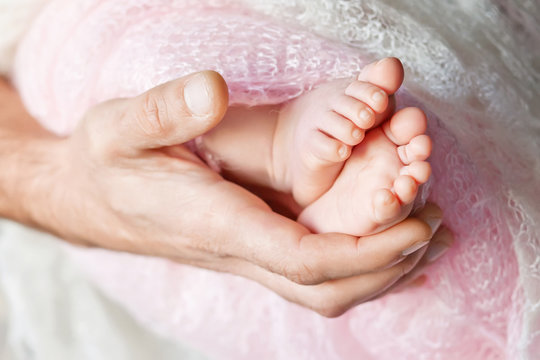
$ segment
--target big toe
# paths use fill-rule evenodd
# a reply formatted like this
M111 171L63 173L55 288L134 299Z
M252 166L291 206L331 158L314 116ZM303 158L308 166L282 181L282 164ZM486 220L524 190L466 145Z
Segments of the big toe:
M402 83L404 78L404 71L402 63L399 59L392 57L388 57L376 62L374 62L368 65L363 69L358 77L358 80L368 82L384 90L388 95L392 95L398 90Z

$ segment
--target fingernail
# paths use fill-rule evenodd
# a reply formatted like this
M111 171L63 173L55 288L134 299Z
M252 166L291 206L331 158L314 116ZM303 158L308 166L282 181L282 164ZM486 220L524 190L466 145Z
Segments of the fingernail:
M432 235L435 234L435 233L440 226L442 221L442 218L434 217L429 217L424 219L423 220L430 226L432 233Z
M402 255L405 256L407 256L415 252L425 246L429 244L430 241L425 241L417 243L402 251Z
M426 260L429 262L433 262L442 256L448 249L449 248L445 245L447 244L439 243L432 243L432 244L428 249L426 252Z
M436 236L431 242L430 246L426 252L425 257L428 262L433 262L442 256L450 247L453 242L453 238L451 233L445 229L441 230L443 231L439 231Z
M188 80L184 88L184 99L187 106L190 111L193 115L205 115L211 112L212 108L211 98L209 89L208 82L204 74L195 74L192 78Z

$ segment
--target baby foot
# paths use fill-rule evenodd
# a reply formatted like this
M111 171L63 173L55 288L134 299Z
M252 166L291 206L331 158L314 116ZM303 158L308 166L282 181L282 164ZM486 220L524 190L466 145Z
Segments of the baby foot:
M274 135L272 156L273 162L272 171L274 188L292 193L295 200L302 206L310 204L330 189L351 153L352 148L362 142L366 131L381 122L393 109L393 99L389 97L396 92L403 80L403 68L401 62L394 58L388 58L366 66L356 80L343 79L327 83L283 106L280 111Z
M399 111L379 127L369 131L362 143L355 147L334 184L326 193L303 210L298 220L312 230L319 233L338 232L359 236L378 232L402 220L410 213L419 185L426 182L430 175L430 165L425 161L431 153L431 140L425 133L426 127L426 116L419 108L406 108Z

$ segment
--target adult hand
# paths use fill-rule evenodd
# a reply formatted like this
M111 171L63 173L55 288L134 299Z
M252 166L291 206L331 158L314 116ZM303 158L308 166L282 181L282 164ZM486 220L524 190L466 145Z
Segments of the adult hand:
M423 286L426 282L428 278L426 274L428 267L438 260L452 245L454 240L452 232L447 228L443 226L438 229L433 236L428 245L415 251L415 254L411 254L410 256L415 256L420 259L411 270L388 288L371 299L374 300L385 296L391 293L399 293L415 287ZM421 213L425 212L427 208L423 208ZM428 204L427 207L432 207L434 204Z
M68 138L49 142L47 175L21 190L41 206L28 211L31 223L76 243L173 259L178 262L220 271L230 272L253 279L284 297L327 316L337 316L356 304L369 299L384 291L412 269L420 258L419 251L407 257L407 249L417 247L432 238L432 224L440 224L441 210L432 206L416 217L412 217L379 234L359 238L341 234L311 234L306 228L292 220L273 212L263 201L243 188L225 180L206 166L182 144L206 132L218 123L225 113L228 101L226 84L217 73L207 71L194 74L162 85L134 98L112 100L98 105L88 111L73 134Z

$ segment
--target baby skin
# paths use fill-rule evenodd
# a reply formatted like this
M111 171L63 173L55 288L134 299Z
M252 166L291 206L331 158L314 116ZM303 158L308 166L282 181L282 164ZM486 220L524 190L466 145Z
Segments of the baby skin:
M387 58L365 67L356 79L341 79L323 84L311 91L285 104L250 108L231 107L222 122L214 129L199 140L199 151L218 166L224 175L240 183L268 187L281 192L290 193L302 209L297 220L315 232L337 232L360 236L376 233L404 219L410 212L420 184L426 183L430 175L430 165L425 161L431 153L431 141L426 134L426 117L419 108L405 108L393 114L393 95L403 82L403 66L396 58Z

